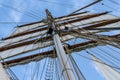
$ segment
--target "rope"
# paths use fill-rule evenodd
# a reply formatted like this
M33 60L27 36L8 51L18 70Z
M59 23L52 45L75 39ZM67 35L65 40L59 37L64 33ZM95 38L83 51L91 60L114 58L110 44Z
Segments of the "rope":
M99 2L103 0L97 0L93 2L77 10L69 14L70 15L82 10L93 5L94 4L98 3Z
M108 66L116 69L120 70L120 67L111 66L111 65L101 62L100 62L96 60L94 60L88 57L78 54L75 55L78 55L86 59L97 62Z
M108 55L106 55L103 53L102 53L98 50L96 50L97 52L90 50L95 53L97 54L95 55L97 55L104 60L112 65L113 65L117 67L119 67L112 61L114 60L108 59ZM90 52L90 51L89 50L89 52ZM99 52L99 53L98 54L98 52Z
M50 58L48 58L47 69L46 68L45 80L53 80L53 76L51 75L53 75L54 67L54 60L53 60Z
M111 54L110 52L110 55L107 51L97 47L97 48L105 53L110 56L114 59L115 59L120 62L120 59L119 59Z
M11 9L20 13L22 13L30 17L35 19L39 19L37 15L37 17L33 14L29 13L29 15L27 12L27 14L20 10L18 10L18 9L5 4L0 3L0 5L1 5L7 8Z
M117 2L113 0L108 0L111 2L119 6L120 6L120 3Z
M76 63L72 55L70 54L69 56L72 64L73 64L74 69L78 78L78 80L86 80L83 74Z
M105 63L106 62L101 62L103 61L99 58L96 58L102 61L100 61L96 60L102 64L104 64L110 67L116 71L115 69L117 69L120 68L120 67L117 66L116 68L115 67ZM88 54L96 57L96 56L87 50L86 51Z

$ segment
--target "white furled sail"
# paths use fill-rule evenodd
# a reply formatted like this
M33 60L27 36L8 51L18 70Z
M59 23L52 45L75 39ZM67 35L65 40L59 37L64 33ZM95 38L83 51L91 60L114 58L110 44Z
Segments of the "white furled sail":
M119 27L119 19L117 20L118 19L114 16L107 14L107 12L103 12L105 13L94 14L86 13L83 15L84 14L80 14L74 15L70 17L68 16L69 17L64 17L59 19L55 19L58 20L60 22L59 26L61 29L64 28L64 25L68 27L72 27L70 28L75 27L71 25L73 25L78 26L73 29L76 29L77 27L81 28L90 29L93 29L88 27L90 27L98 24L99 25L104 23L101 23L106 21L107 22L109 21L106 20L116 20L113 22L109 22L109 23L109 24L98 26L99 27L104 28ZM12 44L16 42L19 42L25 40L31 39L42 35L46 33L47 31L47 29L45 25L44 27L45 23L41 22L37 22L35 23L34 23L23 25L22 26L17 28L15 32L10 36L6 38L3 39L6 39L2 41L4 42L0 44L0 47L10 44ZM75 17L77 18L74 18ZM71 19L72 18L74 19Z
M0 55L2 58L7 58L7 57L15 56L15 55L19 55L20 54L26 53L32 51L52 45L53 45L53 42L50 40L50 41L45 41L45 42L37 42L37 44L35 43L37 40L33 41L32 43L29 43L29 45L25 45L25 43L23 45L17 46L16 45L18 45L23 43L18 43L18 44L12 45L10 46L8 45L8 47L7 46L6 47L4 47L5 50L1 49L1 54ZM66 41L70 39L76 38L74 36L66 35L66 36L62 37L62 39L63 41ZM15 48L14 46L16 46ZM13 49L12 47L14 47ZM8 48L9 47L9 49ZM38 39L39 40L39 39ZM3 48L3 47L2 48Z
M3 39L3 43L0 44L0 52L1 52L0 56L3 56L1 57L6 58L14 55L18 55L22 53L27 53L27 52L36 50L40 48L43 48L44 46L41 47L41 46L38 40L39 40L39 37L45 36L43 35L47 33L47 29L49 29L45 26L42 26L46 24L42 22L37 22L35 23L27 24L17 28L20 30L15 31L12 35L5 39ZM59 28L65 27L66 26L70 28L74 27L75 30L76 29L82 28L87 30L92 29L99 27L110 27L108 26L112 27L113 25L114 23L114 26L119 24L120 19L106 13L109 13L107 12L102 12L104 13L93 14L89 13L88 15L88 13L80 14L79 13L75 14L72 16L66 16L68 17L64 16L59 18L55 18L57 21L58 19L58 24L56 24L60 27ZM64 40L65 41L75 38L75 37L68 35L63 38ZM51 41L50 39L47 43L48 43L47 45L46 43L46 41L42 42L44 43L41 44L46 44L46 47L52 45L51 42ZM35 44L33 43L37 41L38 43L37 42L36 47L31 47L35 45ZM33 39L37 39L35 40L33 42ZM73 26L71 25L76 25L74 26ZM22 42L22 47L21 45ZM110 26L111 24L112 26ZM77 26L76 28L75 26L76 26ZM79 16L81 17L78 17ZM72 18L74 19L71 19ZM26 29L23 29L24 28ZM23 44L24 43L26 44Z
M118 54L120 54L118 50L116 49L120 49L120 34L118 30L120 30L120 17L117 17L113 15L108 11L103 10L104 12L93 13L88 11L80 11L95 4L103 0L95 0L95 1L71 13L70 14L58 17L54 17L48 9L44 10L46 11L46 17L43 19L39 21L26 24L19 25L13 33L7 37L2 38L0 44L0 80L17 80L21 79L26 80L89 80L87 79L93 80L97 80L92 76L90 74L94 74L94 71L89 74L88 69L92 66L86 64L81 58L80 62L83 64L76 63L78 62L77 58L79 57L71 54L75 54L75 52L83 53L84 55L80 55L80 56L89 60L95 61L95 65L98 69L100 73L103 75L105 80L120 80L120 70L116 70L120 67L115 67L118 61L119 62L120 61ZM112 54L116 53L115 56L108 53L102 49L101 49L97 47L102 47L106 49L106 51L109 47L110 53L113 53ZM86 50L89 49L94 47L93 53L95 54L90 53ZM112 62L106 59L107 58L109 58L114 62L115 66L111 66ZM13 70L17 70L17 74L18 73L22 72L22 75L16 75ZM11 8L17 11L16 9L8 6L5 7ZM95 56L94 55L100 56L100 60ZM112 35L113 30L117 32L113 34ZM105 62L109 62L110 62L110 64L106 64ZM90 54L92 58L89 58L89 53ZM85 50L88 54L84 54ZM83 69L86 65L87 69ZM24 20L21 19L22 24ZM88 64L90 62L86 60ZM102 5L104 5L103 3L102 1ZM113 47L115 48L111 48L111 46ZM94 50L98 50L97 52ZM27 11L26 14L28 13ZM104 56L106 57L105 59ZM117 58L115 57L118 56ZM19 68L22 67L21 69ZM17 68L19 69L14 69ZM24 67L24 72L23 70ZM91 76L86 76L89 75Z
M115 70L109 66L104 64L104 63L94 56L91 56L93 60L97 61L95 62L96 66L98 69L102 74L105 78L107 80L120 80L120 73Z

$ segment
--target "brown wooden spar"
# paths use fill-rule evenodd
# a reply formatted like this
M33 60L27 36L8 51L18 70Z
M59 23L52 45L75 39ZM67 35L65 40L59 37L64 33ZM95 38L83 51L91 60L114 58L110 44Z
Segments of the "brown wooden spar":
M60 19L65 17L69 17L78 15L90 12L88 11L84 11L86 12L81 12L69 15L65 16L61 16L54 19Z
M27 56L25 57L19 58L12 60L6 61L3 63L1 64L5 65L6 64L11 67L12 66L25 64L33 61L38 61L44 58L50 56L48 57L53 57L53 52L55 51L51 50L49 51L43 52L32 55ZM83 50L87 48L95 47L96 46L101 44L99 44L95 41L88 41L86 42L85 42L73 45L70 45L68 48L74 52L74 51L78 51ZM115 35L111 37L116 37L116 35Z
M82 28L84 29L88 29L100 27L110 24L117 22L119 22L120 20L120 18L116 19L112 19L108 20L95 24L88 26Z
M32 55L20 58L19 58L12 60L6 61L1 64L6 65L7 64L10 68L10 66L14 66L20 64L24 64L28 63L32 61L38 61L44 58L45 57L49 57L47 56L52 57L53 55L53 50L48 51L44 52L43 52Z
M80 21L85 20L96 17L104 15L110 12L104 12L102 13L96 14L92 14L81 16L76 19L62 23L59 25L65 25L70 24L75 22L79 22Z
M39 31L47 30L47 27L43 27L43 26L46 26L47 24L44 24L37 27L36 27L28 31L24 31L24 32L10 36L2 39L2 40L7 40L7 39L15 38L15 37L24 36L24 35L31 34L31 33L39 32ZM87 13L88 11L78 13L70 15L69 16L67 15L67 16L61 16L61 17L58 17L54 19L57 20L58 23L60 19L65 18L65 19L63 19L63 22L64 20L71 19L71 18L68 18L72 16L73 17L74 16L74 18L78 18L78 17L76 17L76 15L81 15L81 14ZM42 23L43 21L34 22L29 24L25 24L25 25L18 26L19 29L20 27L25 27L30 25L34 25L34 24ZM42 27L43 27L43 28Z
M80 12L75 14L63 16L61 16L54 19L60 19L65 17L69 17L82 14L89 12L87 11L83 12ZM24 27L35 24L43 22L44 21L40 21L36 22L33 22L31 23L18 26L18 29L20 27ZM43 26L43 25L42 24L42 26Z
M4 65L7 64L8 66L12 66L25 64L33 61L38 61L44 58L50 56L48 57L53 57L54 53L53 55L54 50L50 50L50 51L43 52L32 55L31 55L24 57L12 60L6 61L3 63ZM79 43L74 45L70 45L68 48L73 52L84 50L84 49L94 47L98 45L103 45L105 44L100 44L95 41L86 41L88 42ZM119 37L120 34L115 35L111 36L112 37L117 38L118 35Z
M97 14L92 14L81 16L76 19L67 21L68 22L64 22L57 25L61 25L59 27L62 25L63 26L68 24L69 23L73 23L77 22L88 19L96 17L107 14L109 12L105 12ZM41 31L49 29L47 27L43 27L42 29L41 27L33 30L31 30L27 31L13 35L2 39L4 40L9 39L17 37L22 36L29 34L30 34Z
M43 52L32 55L20 58L12 60L6 61L3 63L4 65L7 64L9 66L13 66L23 64L28 63L32 61L38 61L44 58L50 56L48 57L53 57L54 54L52 53L55 51L51 50L49 51ZM70 45L68 48L73 51L78 51L88 48L97 46L98 45L96 41L88 41L86 42L85 42L73 45ZM79 49L80 50L78 50L78 49Z
M105 35L101 34L102 31L107 32L113 29L115 30L120 28L118 26L112 27L112 26L117 24L120 20L120 18L118 18L114 16L107 14L110 12L94 13L95 14L86 12L88 11L77 13L78 11L88 7L102 0L96 0L96 1L85 6L75 11L69 15L67 15L59 17L54 18L50 12L46 8L46 18L40 21L31 23L29 24L22 25L17 27L16 31L14 31L11 35L7 37L2 39L4 43L0 43L0 57L1 57L3 61L1 61L0 65L0 69L3 75L7 74L6 73L4 69L5 68L6 69L13 66L26 64L31 62L35 62L42 61L42 59L46 58L51 59L51 58L55 58L59 61L59 68L58 73L60 73L60 77L64 78L64 80L75 80L77 79L82 80L86 80L81 78L80 73L77 68L77 63L75 66L75 60L73 63L72 59L68 61L69 54L83 50L89 51L87 49L96 47L97 46L102 46L111 45L120 48L119 43L120 34L114 35L113 36ZM48 80L48 78L46 78L46 74L53 73L54 69L57 66L53 66L53 59L52 61L48 60L48 62L43 65L48 69L44 71L50 71L45 73L45 78ZM76 43L72 44L73 45L69 44L69 40L71 44L72 40L76 40L77 37L77 40L81 39L85 39L85 41L83 42L76 41ZM7 80L7 79L1 79L2 76L0 74L0 80ZM36 70L40 67L39 66L35 66ZM13 75L14 78L14 75L10 74L11 79ZM33 80L35 78L36 74L33 76ZM39 53L36 53L31 51L35 51ZM38 76L39 72L38 71L37 77L40 77ZM6 78L8 77L8 79L9 80L10 80L8 75ZM22 54L26 55L24 56L20 55ZM7 67L2 67L4 66L9 66ZM58 65L58 64L55 63L55 65ZM52 70L52 73L51 71L48 70ZM117 27L116 28L116 29L113 28ZM45 51L42 50L45 49ZM79 78L76 77L80 76L79 77ZM88 53L91 54L93 53ZM74 70L76 69L77 71ZM55 79L58 77L54 78Z
M0 51L3 51L11 49L20 47L31 44L35 44L39 42L46 42L52 40L52 36L49 36L45 37L37 39L26 41L20 42L13 44L9 44L5 46L1 47L0 46ZM70 35L74 33L71 33L75 31L73 29L73 31L62 33L61 36L65 36L69 34ZM77 29L76 28L76 30L77 30ZM79 29L78 28L78 30L79 30ZM108 37L109 37L109 36L108 35Z
M116 35L111 37L120 38L120 34L118 34Z
M20 47L31 44L35 44L39 42L42 42L40 43L45 42L52 40L52 36L48 36L46 37L45 37L37 39L26 41L20 42L13 44L9 44L5 46L1 47L0 46L0 51L3 51L11 49ZM67 33L61 34L61 36L65 36L72 33L69 32L65 32Z

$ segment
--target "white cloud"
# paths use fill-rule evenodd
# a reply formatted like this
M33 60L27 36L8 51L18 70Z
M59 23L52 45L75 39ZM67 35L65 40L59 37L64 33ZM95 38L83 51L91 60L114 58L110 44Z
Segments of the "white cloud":
M31 4L32 2L33 1L24 2L24 0L11 0L13 1L12 6L12 7L16 9L18 11L12 10L11 9L10 15L13 20L13 21L18 22L19 22L26 11L28 7L32 6L27 4Z
M14 22L15 21L15 22L19 22L24 14L28 14L29 16L31 15L32 16L34 17L35 14L33 13L35 8L38 8L36 7L36 2L32 0L27 0L27 1L24 1L24 0L12 0L12 7L15 8L16 10L11 10L10 15ZM32 9L33 9L33 12L32 12ZM17 11L16 11L17 10Z
M11 10L10 13L10 17L11 17L13 21L18 22L19 22L23 14L20 13L14 10ZM18 5L20 1L21 0L13 0L12 7L18 9Z
M10 14L13 19L13 21L18 22L20 21L22 15L21 15L14 11L10 11L12 12Z
M98 73L99 73L101 77L105 78L102 73L98 68L96 64L96 62L92 62L93 69L94 67L95 69Z

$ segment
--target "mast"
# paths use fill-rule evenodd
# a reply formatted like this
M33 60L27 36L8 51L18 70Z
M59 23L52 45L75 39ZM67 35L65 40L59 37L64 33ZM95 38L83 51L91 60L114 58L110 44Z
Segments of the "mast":
M53 29L53 34L54 32L53 36L53 40L55 45L55 47L59 61L62 69L62 74L65 80L75 80L75 77L73 72L68 61L67 56L66 58L66 54L64 50L64 49L60 40L60 38L57 32L57 30L55 26L55 23L51 14L48 10L46 10L48 25L49 23L48 28L49 26L49 30L52 29Z

